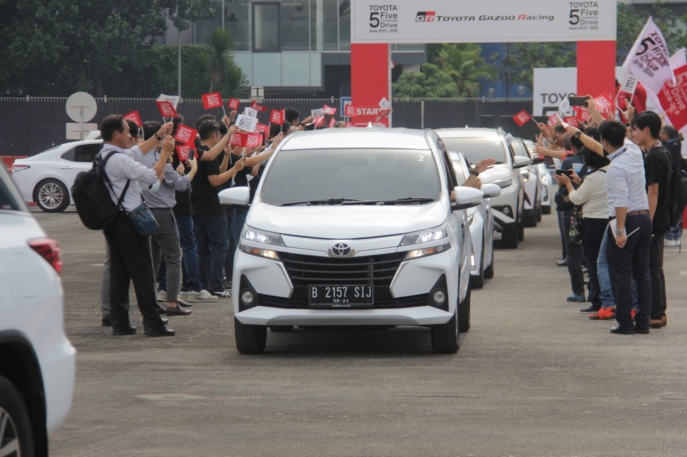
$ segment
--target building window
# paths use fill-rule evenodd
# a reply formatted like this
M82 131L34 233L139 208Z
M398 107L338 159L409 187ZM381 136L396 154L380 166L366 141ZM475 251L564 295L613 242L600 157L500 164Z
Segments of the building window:
M253 23L253 52L281 52L280 33L280 3L253 3L252 21Z

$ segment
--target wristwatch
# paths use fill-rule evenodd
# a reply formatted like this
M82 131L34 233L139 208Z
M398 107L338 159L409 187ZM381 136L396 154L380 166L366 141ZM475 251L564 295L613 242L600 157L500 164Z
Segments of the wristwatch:
M621 229L615 229L615 234L616 236L620 235L625 234L625 230L624 229L620 230Z
M471 168L469 170L469 174L473 175L477 177L478 177L480 173L475 170Z
M579 130L573 135L574 138L579 139L580 135L581 137L582 132L583 131Z
M154 134L155 138L159 141L161 141L164 139L156 133Z

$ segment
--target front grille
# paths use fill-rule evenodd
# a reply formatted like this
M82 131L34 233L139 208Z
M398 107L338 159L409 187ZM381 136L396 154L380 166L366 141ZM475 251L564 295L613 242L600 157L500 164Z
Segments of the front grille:
M399 266L407 253L397 253L363 257L341 258L320 257L286 253L278 253L288 273L294 287L313 285L334 285L341 284L348 285L367 284L376 286L389 286Z
M397 298L391 297L388 287L375 287L375 303L370 307L360 307L358 308L377 309L392 309L416 307L428 305L428 299L426 294ZM276 297L264 295L259 295L259 305L267 307L290 309L311 309L308 303L307 292L307 286L299 286L294 288L294 292L292 298ZM317 309L323 309L321 306ZM336 308L339 309L347 309L345 308Z

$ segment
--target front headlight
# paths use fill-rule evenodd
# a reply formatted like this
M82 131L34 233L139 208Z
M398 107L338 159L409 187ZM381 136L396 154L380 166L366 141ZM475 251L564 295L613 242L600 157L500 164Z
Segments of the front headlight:
M274 233L262 230L254 229L246 225L241 235L241 239L248 241L264 244L279 246L285 246L281 235Z
M504 188L509 187L512 183L512 178L510 177L505 179L504 179L493 182L493 184L495 184L502 188Z
M438 241L447 238L448 236L445 224L442 224L441 226L434 228L416 232L406 234L400 244L400 246L407 246Z
M442 245L428 248L409 251L404 259L405 260L411 260L427 256L438 254L446 251L450 249L450 243Z

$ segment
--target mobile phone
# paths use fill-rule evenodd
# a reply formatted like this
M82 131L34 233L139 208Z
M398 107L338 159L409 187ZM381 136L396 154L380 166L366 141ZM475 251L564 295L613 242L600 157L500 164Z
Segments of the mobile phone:
M570 107L571 106L586 106L587 97L575 96L569 96Z
M562 175L564 174L568 176L568 177L572 176L572 170L565 170L557 169L555 173L557 175Z
M188 156L188 160L194 160L195 156L195 150L190 150Z

